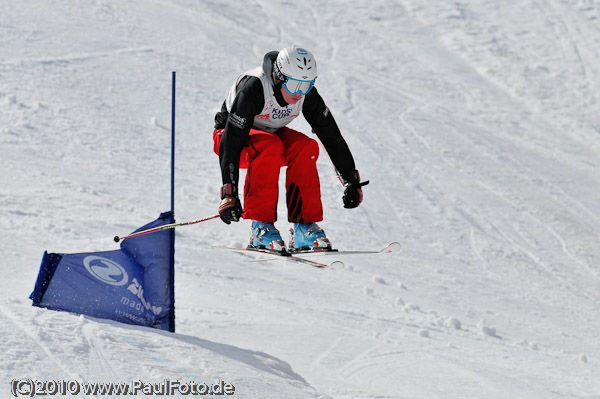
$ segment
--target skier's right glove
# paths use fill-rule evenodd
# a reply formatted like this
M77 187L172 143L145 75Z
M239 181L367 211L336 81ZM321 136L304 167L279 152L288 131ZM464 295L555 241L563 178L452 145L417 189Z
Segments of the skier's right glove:
M231 183L227 183L221 187L221 201L218 210L221 219L224 223L229 224L233 221L237 222L241 219L243 214L243 210L239 198L237 194L237 190Z
M363 199L362 187L370 183L368 180L364 182L360 182L360 176L357 170L349 176L342 176L343 183L345 188L343 198L344 208L355 208L359 206Z

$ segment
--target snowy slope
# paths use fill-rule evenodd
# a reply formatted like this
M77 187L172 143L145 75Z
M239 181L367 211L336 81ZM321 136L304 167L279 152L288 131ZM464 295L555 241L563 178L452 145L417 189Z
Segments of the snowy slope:
M177 0L91 0L42 2L9 0L0 2L0 235L0 397L8 397L13 377L97 382L160 381L166 378L212 383L221 379L236 386L235 398L600 398L600 167L600 46L600 3L594 0L442 1L407 0L271 2L263 0L228 2ZM246 221L229 227L216 220L176 230L176 335L31 307L29 299L43 252L78 252L116 249L110 237L132 231L169 209L171 71L178 71L176 213L179 222L215 214L221 175L212 148L213 116L238 73L257 66L265 52L296 43L311 49L319 63L318 87L342 129L364 179L370 180L362 207L351 211L341 208L341 189L325 155L319 161L326 220L321 224L339 249L378 248L391 241L401 241L404 250L394 257L346 257L343 270L322 271L282 261L248 262L250 258L212 249L214 244L245 245L249 229ZM279 230L286 231L284 201L280 201ZM295 121L293 127L310 132L305 121Z

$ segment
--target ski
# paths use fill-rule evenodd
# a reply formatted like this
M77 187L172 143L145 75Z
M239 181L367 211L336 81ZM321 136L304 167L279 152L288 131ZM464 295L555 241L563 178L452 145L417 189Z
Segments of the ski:
M223 246L213 246L213 248L240 252L246 252L263 254L275 257L280 257L292 262L306 264L318 268L340 268L344 267L344 263L338 260L328 263L323 263L304 258L303 256L347 255L376 254L392 254L400 251L401 245L397 242L393 242L379 250L340 250L336 249L318 250L295 250L291 252L276 252L265 249L248 247L246 248L239 248Z
M213 248L224 250L228 250L238 252L245 252L262 254L274 257L279 257L286 260L291 262L298 263L310 266L321 269L331 268L329 269L344 268L344 263L338 260L331 262L327 263L323 263L307 259L300 257L294 255L289 252L275 252L264 249L247 247L249 248L241 248L222 246L213 246Z
M336 255L349 255L372 254L390 254L395 253L400 251L401 247L400 243L396 242L392 242L383 248L379 250L339 250L335 249L327 250L293 250L290 252L294 255Z

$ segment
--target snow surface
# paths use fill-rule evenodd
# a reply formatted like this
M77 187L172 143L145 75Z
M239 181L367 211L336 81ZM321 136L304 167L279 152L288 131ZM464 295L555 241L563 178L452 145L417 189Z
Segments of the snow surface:
M596 0L469 0L461 2L404 0L274 2L263 0L231 2L179 0L5 0L0 3L0 273L0 397L8 397L12 378L73 379L90 382L176 379L212 383L220 378L236 386L236 398L600 398L600 3ZM318 86L348 141L364 179L370 179L363 205L354 211L341 208L341 188L324 155L319 161L325 216L322 226L339 249L379 248L391 241L402 242L403 252L394 256L347 256L345 269L323 271L283 261L246 262L250 258L212 249L212 245L245 245L249 232L247 221L229 227L216 220L176 230L176 334L31 307L29 298L44 250L67 253L116 249L112 236L126 234L169 209L171 71L177 71L176 215L179 222L216 214L220 176L212 145L213 116L238 73L258 66L264 53L296 43L314 52L319 66ZM280 201L279 229L286 231L284 201ZM293 126L309 133L307 122L295 121Z

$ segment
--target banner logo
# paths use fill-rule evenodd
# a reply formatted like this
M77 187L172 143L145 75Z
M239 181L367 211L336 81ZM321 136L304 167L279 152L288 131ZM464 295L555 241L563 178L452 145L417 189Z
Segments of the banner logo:
M97 279L107 284L117 286L125 285L128 281L128 274L122 266L112 260L98 256L91 255L83 258L83 263L88 272Z

